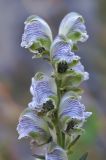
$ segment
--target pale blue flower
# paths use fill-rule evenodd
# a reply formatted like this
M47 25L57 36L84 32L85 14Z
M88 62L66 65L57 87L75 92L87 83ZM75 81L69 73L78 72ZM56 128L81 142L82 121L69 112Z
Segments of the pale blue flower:
M19 123L17 127L17 130L19 134L19 139L26 137L30 137L35 138L36 142L39 144L45 143L48 142L49 139L51 138L48 126L46 122L45 123L44 119L41 118L34 113L36 112L29 109L26 109L22 114L19 119Z
M26 21L25 20L25 25L24 32L22 38L21 46L27 48L32 52L35 53L36 58L38 56L39 58L44 51L49 51L52 40L52 34L50 28L46 22L41 18L35 15L28 17Z
M29 104L29 108L34 109L38 112L44 112L48 110L48 111L54 108L55 107L55 103L52 97L56 95L55 93L56 91L55 84L52 78L50 78L44 74L42 73L37 73L32 79L32 83L30 89L30 91L33 97L32 100Z
M71 50L73 46L73 44L71 40L67 40L64 36L57 36L53 42L51 48L50 52L51 54L51 58L54 60L52 61L61 62L63 61L68 63L69 64L74 61L76 60L77 62L80 58L80 57L75 55L74 52L71 51Z
M55 144L54 148L52 143L52 148L46 155L45 160L68 160L68 158L65 150L60 147L61 146L56 146Z
M33 156L37 158L41 158L47 160L68 160L67 154L66 151L56 144L57 143L51 142L49 143L41 146L37 145L37 143L33 140L31 143L31 148Z
M86 29L84 22L84 21L83 17L79 14L75 12L70 12L72 13L67 14L63 19L60 25L59 30L59 35L63 35L68 38L72 40L73 40L74 44L75 43L78 41L85 42L88 38L87 32Z
M72 133L81 129L83 125L83 124L88 117L92 114L91 112L87 112L85 111L85 107L80 101L80 99L81 97L73 95L74 94L70 95L70 93L68 93L64 95L61 101L59 108L59 117L61 126L63 131L69 133L67 134L72 134Z

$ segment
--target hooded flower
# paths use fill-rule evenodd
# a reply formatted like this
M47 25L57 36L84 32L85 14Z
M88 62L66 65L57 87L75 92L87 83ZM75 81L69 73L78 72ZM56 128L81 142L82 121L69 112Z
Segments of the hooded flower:
M65 150L63 149L55 143L53 142L51 142L45 145L39 146L37 144L34 140L31 142L31 147L33 154L34 157L43 159L48 160L68 160L68 158Z
M73 44L71 40L67 40L64 36L57 36L53 42L51 48L51 56L53 60L58 61L60 62L65 61L68 63L70 63L74 60L81 59L77 56L71 51Z
M70 12L72 13L67 14L63 19L60 25L59 30L59 35L63 35L69 39L71 39L75 44L77 41L84 42L88 39L88 37L86 29L84 22L84 21L83 17L79 14L75 12Z
M35 15L28 17L26 21L25 20L25 25L24 32L22 38L21 46L27 48L32 52L35 53L35 57L40 57L45 51L49 51L52 40L52 34L50 28L46 22L41 18Z
M76 130L76 132L81 131L81 129L83 125L83 124L88 117L93 113L89 112L85 112L85 107L80 101L80 97L78 96L73 95L73 94L68 93L64 95L62 99L59 107L59 111L60 123L63 131L68 133L69 135L75 132Z
M76 88L77 87L84 81L89 79L89 75L87 71L86 73L84 70L84 66L80 63L82 62L78 62L76 65L72 66L70 66L69 70L67 72L66 76L64 76L64 79L63 77L61 87L67 89L65 90L70 90L71 89L72 91L72 88Z
M46 154L45 160L68 160L68 158L65 150L58 146L55 146L53 149Z
M26 137L30 137L35 139L35 140L38 144L42 144L48 142L49 139L51 138L48 126L46 122L45 123L44 119L41 118L34 113L36 112L29 109L26 109L22 114L19 119L19 123L17 127L17 130L19 134L19 139Z
M46 112L51 110L54 109L55 105L54 99L51 97L55 96L55 86L56 88L54 81L53 82L52 78L50 78L44 74L39 72L39 73L36 74L32 79L32 83L30 89L30 91L33 97L32 100L33 101L29 103L29 108L34 109L38 112Z
M57 71L58 69L59 73L63 73L69 68L69 64L73 64L74 63L76 64L80 59L80 57L75 55L74 52L71 51L73 44L71 40L67 40L64 36L57 36L53 42L51 48L51 57L53 61L57 66Z

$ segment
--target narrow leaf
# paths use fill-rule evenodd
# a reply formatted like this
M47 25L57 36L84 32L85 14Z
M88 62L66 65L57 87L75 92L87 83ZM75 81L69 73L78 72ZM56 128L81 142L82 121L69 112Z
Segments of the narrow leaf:
M79 160L86 160L88 156L88 152L85 152L87 153L83 154Z

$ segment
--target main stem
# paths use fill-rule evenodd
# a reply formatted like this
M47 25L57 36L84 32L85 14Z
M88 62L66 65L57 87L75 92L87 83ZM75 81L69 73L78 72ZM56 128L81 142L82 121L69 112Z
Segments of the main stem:
M50 56L50 62L54 70L55 76L55 80L57 88L57 96L58 100L57 105L57 110L56 125L56 130L57 138L57 142L63 149L65 146L65 134L62 132L61 131L59 125L59 119L58 115L60 102L61 98L61 90L60 92L61 81L62 80L58 79L58 77L55 71L55 65L54 67L52 59Z
M59 87L60 87L59 81L56 76L55 80L57 87L57 99L58 97L57 106L57 110L56 123L56 130L57 138L57 142L60 146L61 144L61 133L59 128L59 124L58 121L59 123L58 113L60 101L61 96L60 93Z
M65 142L65 137L64 133L62 133L60 129L59 125L58 121L59 123L58 111L59 113L59 108L61 97L61 93L60 88L61 84L61 80L60 80L56 77L55 79L57 87L57 95L58 99L57 106L57 121L56 126L57 138L57 142L60 146L64 148Z

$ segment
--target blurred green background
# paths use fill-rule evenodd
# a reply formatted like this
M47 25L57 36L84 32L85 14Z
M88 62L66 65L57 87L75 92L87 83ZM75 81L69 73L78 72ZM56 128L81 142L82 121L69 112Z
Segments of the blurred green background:
M21 38L23 31L24 26L24 22L27 17L32 14L36 14L44 18L50 25L54 35L54 37L57 33L60 22L65 15L69 12L74 11L78 12L83 15L86 21L87 30L90 37L88 41L83 44L79 44L79 51L76 53L81 56L82 62L85 66L85 68L90 74L90 79L81 86L86 90L83 96L83 103L87 106L87 110L93 111L93 115L88 121L85 126L86 131L78 143L75 147L75 151L72 156L72 160L77 160L80 155L88 150L89 154L88 160L106 160L106 0L0 0L0 160L33 160L35 159L31 156L31 152L29 148L28 142L24 140L18 141L18 135L16 131L16 126L18 122L19 115L24 108L27 107L27 103L31 100L31 96L29 92L30 82L31 84L31 78L38 70L50 73L50 69L47 64L40 59L32 60L32 54L20 47Z

